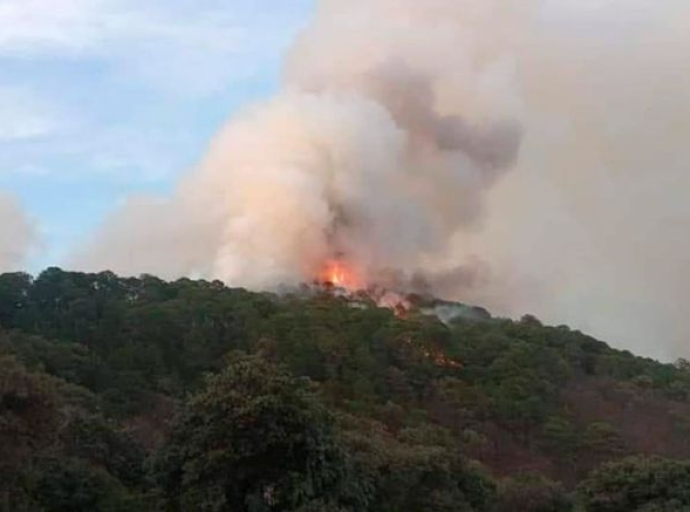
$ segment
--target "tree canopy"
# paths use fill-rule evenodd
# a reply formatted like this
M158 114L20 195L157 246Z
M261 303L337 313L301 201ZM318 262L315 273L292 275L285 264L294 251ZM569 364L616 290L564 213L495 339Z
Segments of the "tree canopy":
M110 273L86 274L51 268L36 277L21 273L0 275L0 511L221 510L422 511L576 510L576 505L591 510L664 510L687 506L682 488L690 485L684 465L690 457L690 364L664 364L611 348L607 344L564 326L548 327L529 315L517 321L492 317L487 311L413 295L406 313L378 307L366 294L345 297L328 288L308 288L281 294L255 293L201 280L163 281L152 276L125 279ZM443 321L431 313L440 305L459 314Z

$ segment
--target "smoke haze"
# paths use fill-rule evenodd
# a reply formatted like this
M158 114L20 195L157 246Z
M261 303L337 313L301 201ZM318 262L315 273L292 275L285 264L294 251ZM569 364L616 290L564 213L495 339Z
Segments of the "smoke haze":
M684 0L534 0L322 0L309 27L298 38L286 58L283 90L270 100L244 110L217 135L204 158L168 198L132 198L70 261L75 267L133 274L148 272L170 277L186 275L219 278L231 284L264 289L311 279L326 259L342 255L368 283L391 269L422 281L444 297L482 304L500 314L534 313L547 321L582 327L616 344L659 357L686 355L690 326L685 314L690 278L690 205L685 197L690 183L690 68L685 61L690 51L690 5Z
M497 275L482 291L484 303L510 315L530 311L551 322L567 323L596 334L615 345L665 359L690 355L690 326L686 306L690 288L690 204L686 199L690 184L690 67L684 64L690 48L690 3L670 0L660 1L546 2L531 35L527 37L520 60L525 114L523 122L525 136L518 166L492 193L486 227L478 237L456 241L459 252L470 250L481 255Z
M36 242L36 233L33 225L21 209L15 199L8 195L0 193L0 233L0 272L14 271L20 268L24 264L30 250Z

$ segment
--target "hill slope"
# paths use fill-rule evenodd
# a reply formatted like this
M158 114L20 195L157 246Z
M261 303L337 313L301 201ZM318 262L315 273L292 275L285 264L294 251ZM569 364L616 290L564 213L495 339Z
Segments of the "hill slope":
M571 510L569 491L603 463L633 455L690 458L690 365L682 360L671 366L635 356L566 327L547 327L529 315L518 322L494 318L480 310L457 306L465 315L429 315L436 304L417 296L403 319L365 299L340 297L326 289L310 294L276 295L226 288L222 283L186 280L168 283L153 277L120 278L111 273L68 273L52 267L35 279L25 274L0 275L0 456L0 504L8 510L237 510L308 510L284 503L277 479L252 495L261 505L249 505L249 493L232 506L229 489L237 487L238 475L209 490L199 484L182 497L170 490L185 488L180 477L195 459L207 461L214 456L182 458L179 446L193 446L204 426L252 406L241 397L276 396L326 425L318 440L329 439L344 459L327 471L348 474L343 468L356 466L346 499L342 493L311 505L313 510ZM270 457L233 459L233 476L255 466L262 475L288 455L277 448ZM225 393L243 386L248 390L222 415L207 407L225 407ZM340 486L309 480L308 493ZM247 368L259 367L266 380L251 381ZM595 499L580 491L581 501L595 511ZM308 390L295 384L308 376ZM283 396L276 389L294 389L294 393ZM280 387L270 387L274 373ZM170 463L161 471L161 456ZM269 419L254 425L261 431ZM237 421L222 431L232 433ZM213 476L229 470L223 465ZM291 466L285 474L300 473ZM522 479L527 472L541 475Z

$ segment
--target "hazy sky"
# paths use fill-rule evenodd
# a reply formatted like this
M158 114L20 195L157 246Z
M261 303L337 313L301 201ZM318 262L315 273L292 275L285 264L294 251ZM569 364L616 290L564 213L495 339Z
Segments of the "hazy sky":
M29 262L32 270L60 262L66 252L91 232L104 216L132 192L165 192L172 186L176 176L198 160L218 126L239 106L274 91L283 52L297 30L307 21L314 2L307 0L0 0L0 192L13 195L37 227L41 245Z

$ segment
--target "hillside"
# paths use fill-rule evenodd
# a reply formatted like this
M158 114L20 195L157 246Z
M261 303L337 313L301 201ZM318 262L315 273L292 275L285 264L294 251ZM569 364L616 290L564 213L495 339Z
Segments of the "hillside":
M361 297L340 296L327 288L280 296L229 288L218 282L184 280L168 283L151 276L123 279L111 273L85 274L50 268L35 278L22 273L0 275L0 511L184 510L223 511L315 510L432 511L592 510L596 511L689 510L690 461L690 364L682 360L673 365L640 358L564 326L548 327L529 315L518 321L494 318L481 309L413 297L404 316Z

